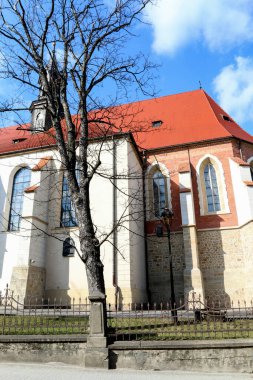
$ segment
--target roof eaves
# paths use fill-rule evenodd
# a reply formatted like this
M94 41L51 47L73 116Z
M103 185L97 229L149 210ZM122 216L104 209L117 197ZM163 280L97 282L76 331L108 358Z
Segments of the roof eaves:
M185 148L189 147L193 145L195 146L199 145L214 144L221 142L232 140L235 138L231 135L229 136L219 137L217 138L205 140L199 140L191 142L184 143L172 145L169 145L161 147L151 148L147 149L141 148L139 149L143 152L146 152L151 153L159 151L159 152L164 151L176 149L181 148Z

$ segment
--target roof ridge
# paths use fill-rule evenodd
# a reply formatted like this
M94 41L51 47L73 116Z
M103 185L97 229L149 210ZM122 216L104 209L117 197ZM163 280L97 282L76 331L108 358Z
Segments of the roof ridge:
M120 104L110 107L111 106L107 107L110 108L126 106L144 102L160 100L161 99L173 97L182 95L183 94L191 94L189 93L204 91L203 89L196 89L194 90L184 91L176 93L159 96L156 96L141 100L131 101L133 102L121 103ZM94 111L96 111L95 109Z

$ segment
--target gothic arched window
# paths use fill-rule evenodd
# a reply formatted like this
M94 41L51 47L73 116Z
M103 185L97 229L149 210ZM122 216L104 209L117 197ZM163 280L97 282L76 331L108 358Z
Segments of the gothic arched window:
M163 210L166 206L166 202L165 183L165 179L161 172L157 171L153 176L153 196L154 208L154 212L156 217L160 217Z
M208 210L208 212L220 211L221 209L219 193L219 190L217 180L216 172L214 166L209 162L204 168L204 179L206 194Z
M23 206L24 192L24 190L30 186L30 179L31 175L30 170L29 168L20 168L22 169L18 170L14 177L13 184L11 202L10 206L10 210L8 230L11 231L15 231L19 230Z

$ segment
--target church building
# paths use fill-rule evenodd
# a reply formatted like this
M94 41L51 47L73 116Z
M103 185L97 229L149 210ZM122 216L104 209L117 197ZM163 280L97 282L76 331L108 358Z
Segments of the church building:
M91 184L91 210L99 240L104 241L101 247L101 256L104 266L107 301L118 305L122 304L148 302L169 302L171 295L170 256L167 232L161 217L166 207L174 213L169 227L176 302L195 296L228 304L237 300L251 302L253 293L253 137L239 126L203 89L193 91L151 99L115 107L112 113L122 116L118 122L123 126L104 137L94 129L90 138L91 157L99 150L101 154L101 168ZM4 290L7 285L19 299L43 298L47 303L88 297L85 268L79 257L78 228L65 177L44 99L41 97L31 105L32 122L25 125L11 126L0 130L0 290ZM78 116L73 116L73 119L78 127Z

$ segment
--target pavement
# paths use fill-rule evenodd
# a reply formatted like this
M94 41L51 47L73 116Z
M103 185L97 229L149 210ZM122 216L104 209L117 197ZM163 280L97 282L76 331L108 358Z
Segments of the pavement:
M66 365L63 363L49 363L45 364L25 363L0 363L0 379L3 380L119 380L190 380L253 380L253 374L237 373L214 373L192 372L170 371L152 371L120 370L108 370L86 369L81 367Z

